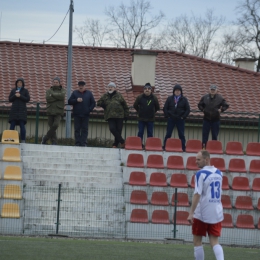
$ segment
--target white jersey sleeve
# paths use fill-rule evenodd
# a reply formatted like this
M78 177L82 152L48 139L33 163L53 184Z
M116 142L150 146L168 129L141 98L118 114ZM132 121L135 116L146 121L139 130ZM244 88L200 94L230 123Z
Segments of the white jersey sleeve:
M201 196L198 204L196 208L194 213L194 217L206 223L217 223L223 221L223 209L221 201L222 185L222 172L213 166L206 166L197 172L195 178L195 187L194 194L198 194Z

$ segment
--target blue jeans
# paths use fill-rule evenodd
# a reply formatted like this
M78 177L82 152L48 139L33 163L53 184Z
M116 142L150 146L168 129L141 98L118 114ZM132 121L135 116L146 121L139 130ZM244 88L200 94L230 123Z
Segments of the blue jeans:
M185 128L185 120L181 119L176 119L168 118L167 125L167 130L166 135L164 141L164 147L165 147L167 139L170 138L171 138L173 130L174 130L175 125L176 125L178 132L179 139L181 140L182 144L182 150L185 151L186 147L186 142L184 134Z
M206 144L208 140L210 130L211 130L212 138L212 140L217 140L218 135L219 133L220 121L213 122L205 120L203 120L202 138L202 144L206 146Z
M145 128L146 126L147 132L147 137L153 137L153 133L154 123L153 121L138 121L138 137L140 137L143 142L143 137Z
M20 130L21 140L24 141L25 141L26 137L26 135L25 122L22 120L12 120L10 123L10 130L14 130L16 125L19 125L20 126Z

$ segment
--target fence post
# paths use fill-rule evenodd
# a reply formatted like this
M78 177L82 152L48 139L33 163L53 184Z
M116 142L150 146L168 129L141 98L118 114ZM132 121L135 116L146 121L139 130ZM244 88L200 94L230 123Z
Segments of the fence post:
M174 238L176 238L176 231L177 233L176 226L176 219L177 205L178 201L177 194L177 188L175 188L175 197L174 204L175 202L174 209L174 227L173 231L174 235Z
M56 224L56 234L58 234L59 228L60 223L59 222L60 206L60 201L61 201L60 197L61 191L61 184L59 184L58 195L58 200L55 201L58 201L57 212L57 220L55 224Z
M38 144L38 133L39 119L39 115L40 103L37 103L36 114L36 121L35 136L35 144Z

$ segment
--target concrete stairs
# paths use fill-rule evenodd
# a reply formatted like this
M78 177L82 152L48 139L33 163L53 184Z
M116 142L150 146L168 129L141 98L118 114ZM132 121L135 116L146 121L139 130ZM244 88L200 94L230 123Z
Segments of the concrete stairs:
M59 183L61 184L59 226L59 234L75 236L110 237L122 238L125 237L125 220L122 171L121 162L121 155L119 149L57 146L45 145L23 144L22 149L23 173L23 197L25 201L24 220L24 234L30 235L45 234L55 234L57 226L58 190Z

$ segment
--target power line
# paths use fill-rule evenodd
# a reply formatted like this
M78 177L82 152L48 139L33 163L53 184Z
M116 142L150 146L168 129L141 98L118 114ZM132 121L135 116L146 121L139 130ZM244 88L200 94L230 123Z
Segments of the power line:
M59 30L62 25L64 22L70 10L69 8L62 22L54 34L46 41L43 42L47 42L53 38Z

